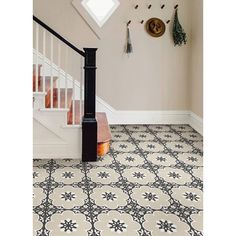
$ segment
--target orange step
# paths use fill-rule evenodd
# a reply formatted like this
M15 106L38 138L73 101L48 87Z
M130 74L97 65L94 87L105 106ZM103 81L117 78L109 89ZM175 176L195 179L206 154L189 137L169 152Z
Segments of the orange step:
M97 114L96 112L96 116L98 127L98 139L97 152L98 156L103 156L109 152L110 146L110 142L112 137L111 134L110 128L107 120L106 113L102 112L98 112Z
M75 100L74 102L75 116L75 125L81 124L80 123L80 102L79 100ZM67 116L68 118L67 124L70 125L74 124L73 123L73 100L71 103L70 109Z
M59 92L57 88L54 88L53 91L53 106L52 108L66 108L65 103L65 91L64 87L62 90L61 88ZM67 91L67 107L69 108L71 105L72 100L73 90L72 88L68 88ZM45 97L45 107L47 108L51 108L51 93L51 89L50 89ZM60 107L58 107L58 93L60 92Z
M49 76L45 76L45 92L48 92L51 88L51 77ZM42 92L43 92L43 77L40 77L40 84L39 91ZM55 76L53 78L53 88L56 88L56 82L58 78L59 77Z
M37 91L36 90L36 66L37 65L33 64L33 92ZM40 79L41 69L42 65L38 65L38 88L40 88L41 83Z

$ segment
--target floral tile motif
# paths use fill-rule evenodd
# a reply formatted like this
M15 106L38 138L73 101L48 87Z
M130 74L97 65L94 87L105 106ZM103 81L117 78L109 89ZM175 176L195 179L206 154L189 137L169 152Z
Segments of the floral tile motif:
M188 125L171 125L171 129L172 129L178 132L194 132L193 128Z
M87 177L89 177L93 182L105 184L109 184L113 182L117 182L118 178L119 178L119 174L113 169L108 168L104 169L103 167L99 167L97 168L92 169L87 173Z
M174 188L172 189L173 193L172 196L176 199L180 201L180 203L186 206L190 207L194 207L198 209L202 209L203 207L203 194L201 190L184 186L180 186L179 188Z
M159 213L158 211L153 214L145 216L145 220L144 224L145 228L149 229L152 233L152 235L164 236L169 235L187 236L189 235L188 230L189 230L189 226L185 223L181 222L179 218L177 216L160 212Z
M113 132L112 135L112 140L115 141L126 141L130 138L129 135L126 134L121 132Z
M156 136L162 140L169 141L177 141L181 139L181 137L177 134L176 134L173 132L159 132L155 135L158 135Z
M164 178L165 181L178 184L185 184L191 182L191 175L188 173L187 173L180 169L170 168L171 167L167 167L163 169L160 169L159 172L159 176L163 178Z
M147 131L147 127L143 125L129 125L127 127L126 125L126 129L129 131L138 132L143 132Z
M166 125L149 125L149 129L150 129L155 132L167 132L171 131L171 130L170 126Z
M169 154L163 153L150 153L148 154L147 155L147 160L156 165L160 165L165 166L175 165L176 164L176 160L175 158L170 156Z
M86 217L82 214L78 213L79 214L74 214L73 212L69 211L65 211L61 214L55 214L51 217L51 221L46 224L47 227L49 231L53 232L53 235L58 236L71 235L75 236L82 235L87 235L87 231L90 229L91 225L90 223L86 221Z
M62 188L56 188L50 196L51 200L52 198L52 203L57 206L59 206L58 205L63 207L66 209L70 209L76 206L82 206L87 198L87 196L83 191L81 188L77 188L70 186L65 186Z
M61 161L60 159L60 164L66 167L72 167L73 165L77 165L78 164L78 160L76 159L62 159Z
M119 154L116 158L116 162L117 161L124 165L131 166L136 166L144 164L144 159L140 155L133 153L121 153L123 154Z
M135 183L143 184L147 184L151 182L155 182L155 175L148 170L144 169L143 169L132 167L132 168L124 170L123 176L130 182Z
M152 142L140 142L138 146L144 151L149 152L160 152L164 151L164 146L161 144L160 143L151 141Z
M52 177L54 177L55 181L60 182L62 182L66 184L70 184L74 182L78 182L82 180L82 177L83 175L79 169L74 169L70 167L64 167L66 168L58 169L53 173L52 172Z
M114 151L123 152L134 152L136 150L136 146L133 144L129 142L125 142L117 141L119 142L114 142L111 144L111 148L115 149L114 150Z
M94 162L90 164L93 166L104 166L112 164L113 159L111 158L110 154L105 154L107 155L98 158L97 162Z
M151 141L155 139L155 136L147 132L133 132L131 135L134 139L142 141L146 141L149 140Z
M138 204L144 207L150 207L155 210L160 209L164 206L168 206L169 204L169 199L170 197L166 194L163 193L160 189L148 187L149 186L141 186L143 187L133 189L133 193L131 195L133 199L137 200Z
M186 139L192 141L201 141L202 140L202 136L196 132L183 132L181 136Z
M171 149L174 152L192 152L193 147L189 144L184 142L177 141L177 142L175 141L173 142L167 142L166 144L167 148Z
M203 137L188 125L111 125L112 138L111 151L105 156L100 158L94 163L83 163L78 160L67 159L59 160L34 160L33 165L33 236L63 236L67 235L110 236L118 235L141 236L165 236L169 235L178 236L202 236L203 202L202 198L203 180Z
M44 165L48 163L49 160L47 159L34 159L33 162L33 167L39 167Z
M181 153L179 154L178 155L178 159L189 165L198 166L203 166L203 158L200 154L186 153Z
M105 236L109 236L122 235L127 236L131 235L134 236L139 235L138 231L140 228L140 224L132 219L132 216L128 214L122 213L120 213L116 211L111 211L107 214L102 215L104 214L99 215L98 220L95 224L95 227L103 233L101 235Z
M120 206L125 206L129 197L128 195L124 193L121 189L117 188L113 188L108 186L105 186L101 188L96 188L91 195L91 197L98 206L104 206L110 209L115 209L119 207Z
M33 183L39 182L43 182L45 179L47 175L47 174L46 170L38 167L34 167L33 174Z

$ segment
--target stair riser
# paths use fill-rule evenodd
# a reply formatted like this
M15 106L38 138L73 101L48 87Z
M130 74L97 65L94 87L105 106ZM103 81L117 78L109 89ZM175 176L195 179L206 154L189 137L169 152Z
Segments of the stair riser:
M45 106L46 108L70 108L72 101L72 96L73 92L72 89L68 89L67 92L67 107L65 105L65 96L66 98L65 90L63 89L61 89L60 94L60 107L59 106L59 98L58 89L54 89L53 92L53 104L51 104L51 89L47 94L45 100Z
M36 79L37 81L36 77L37 79L36 72L36 65L33 65L33 92L37 91L36 90L36 85L37 83ZM38 92L40 87L41 85L41 83L40 78L42 65L38 65Z

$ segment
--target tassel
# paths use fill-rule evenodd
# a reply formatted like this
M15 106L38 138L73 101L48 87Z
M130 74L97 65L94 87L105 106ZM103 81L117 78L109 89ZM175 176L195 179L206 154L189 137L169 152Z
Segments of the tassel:
M183 29L179 21L178 16L178 9L176 9L175 14L173 26L173 38L175 46L178 45L178 46L182 46L183 42L185 45L187 42L186 34Z
M127 38L126 53L128 54L133 52L133 48L131 42L130 31L128 26L127 29Z

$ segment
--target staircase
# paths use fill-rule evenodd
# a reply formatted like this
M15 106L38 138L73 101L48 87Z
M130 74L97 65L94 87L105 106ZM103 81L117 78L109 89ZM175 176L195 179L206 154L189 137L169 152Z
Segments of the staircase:
M33 88L34 148L34 158L70 158L81 159L86 162L89 161L96 161L97 157L105 155L109 151L111 136L109 125L105 113L101 112L96 112L96 96L95 92L96 76L96 49L92 48L84 48L84 52L77 48L48 26L37 18L33 16L35 32L35 42L34 46L35 50L33 69L33 78L32 82ZM62 59L70 60L68 56L71 51L79 56L79 60L75 62L80 69L81 73L76 79L67 73L68 66L62 69ZM65 61L65 66L75 61ZM49 53L46 51L48 44L50 49ZM82 68L84 64L84 73ZM61 54L65 51L65 55Z

